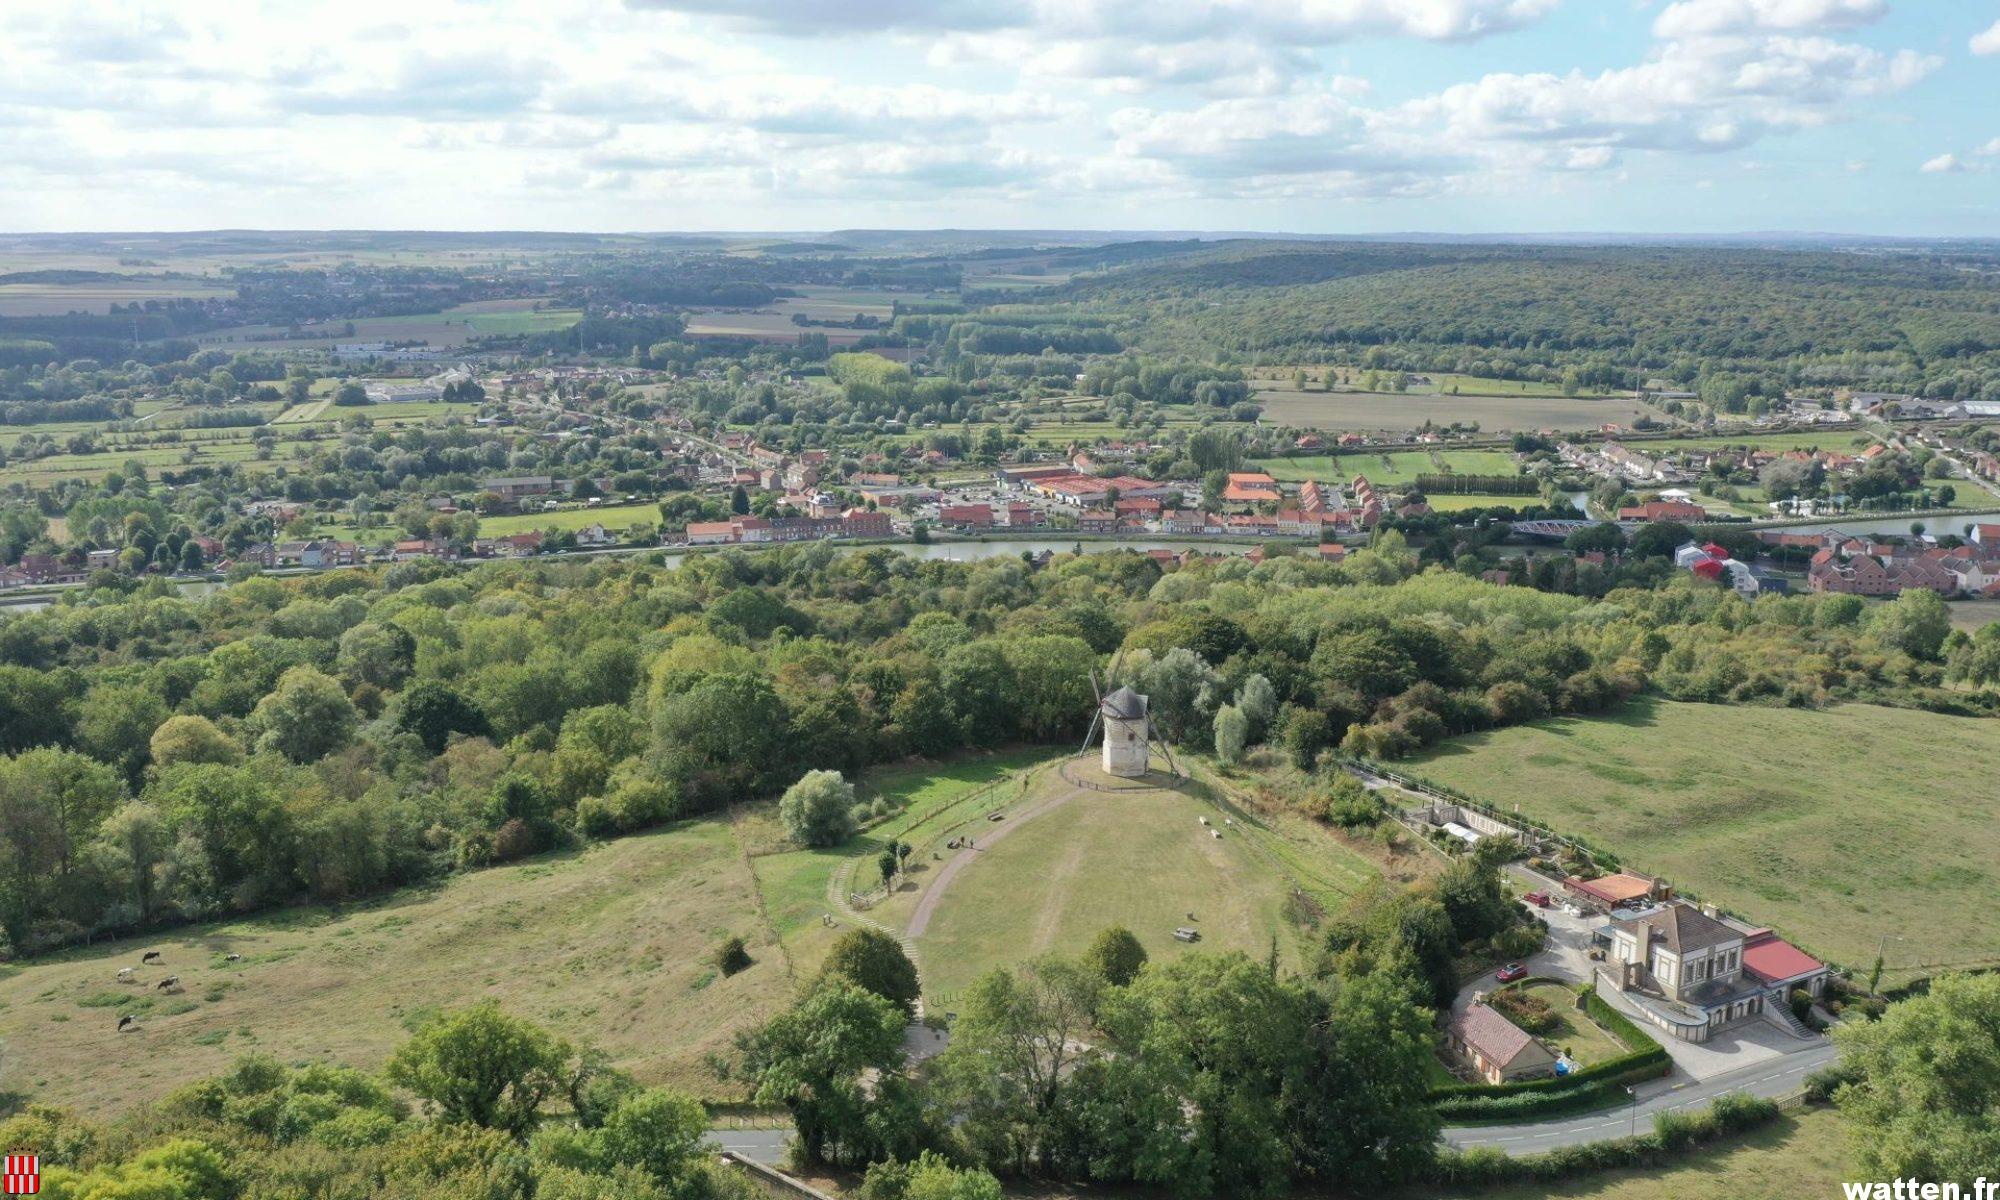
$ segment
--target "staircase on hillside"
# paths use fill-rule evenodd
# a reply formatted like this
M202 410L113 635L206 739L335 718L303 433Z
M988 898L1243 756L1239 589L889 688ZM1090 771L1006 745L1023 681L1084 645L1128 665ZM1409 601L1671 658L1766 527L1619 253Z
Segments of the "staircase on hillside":
M1793 1012L1788 1004L1766 1002L1765 1011L1778 1026L1794 1036L1806 1040L1816 1040L1821 1036L1805 1025Z

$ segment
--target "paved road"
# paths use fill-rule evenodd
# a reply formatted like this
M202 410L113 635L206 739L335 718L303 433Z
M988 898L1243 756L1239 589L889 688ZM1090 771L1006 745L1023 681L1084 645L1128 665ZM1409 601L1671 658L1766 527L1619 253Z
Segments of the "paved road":
M786 1165L787 1155L786 1147L792 1135L789 1129L760 1130L756 1129L722 1129L710 1131L709 1141L721 1150L727 1150L766 1165L782 1168Z
M1704 1106L1718 1096L1732 1091L1773 1098L1796 1092L1806 1076L1833 1062L1837 1052L1829 1042L1784 1057L1698 1082L1681 1077L1679 1082L1662 1081L1640 1085L1638 1105L1531 1124L1447 1128L1442 1137L1453 1147L1492 1146L1520 1156L1566 1146L1625 1137L1633 1131L1649 1132L1655 1114Z

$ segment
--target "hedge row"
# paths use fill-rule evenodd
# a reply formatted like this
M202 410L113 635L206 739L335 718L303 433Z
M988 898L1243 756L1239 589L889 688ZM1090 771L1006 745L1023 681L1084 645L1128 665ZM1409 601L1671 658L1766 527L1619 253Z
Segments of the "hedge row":
M1781 1114L1776 1102L1733 1092L1718 1097L1708 1108L1697 1113L1656 1115L1653 1131L1636 1137L1583 1144L1516 1158L1496 1148L1483 1147L1465 1151L1447 1151L1436 1156L1431 1169L1431 1182L1457 1189L1512 1183L1550 1183L1616 1169L1657 1167L1703 1144L1748 1131L1775 1121Z

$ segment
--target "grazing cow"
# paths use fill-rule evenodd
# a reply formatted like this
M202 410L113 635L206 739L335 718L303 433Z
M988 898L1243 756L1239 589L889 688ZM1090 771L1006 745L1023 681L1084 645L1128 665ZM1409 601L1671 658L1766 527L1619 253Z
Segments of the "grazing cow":
M232 963L240 961L242 957L240 953L231 953L225 956L225 960Z
M118 970L116 976L118 983L130 983L134 981L135 973L134 968L126 967Z
M154 950L145 952L142 956L142 964L150 964L159 961L162 956L160 951Z
M128 1014L120 1017L118 1023L117 1028L118 1032L122 1032L133 1026L136 1022L136 1017Z
M178 987L180 982L177 975L175 976L169 976L161 980L156 986L158 990L166 991Z

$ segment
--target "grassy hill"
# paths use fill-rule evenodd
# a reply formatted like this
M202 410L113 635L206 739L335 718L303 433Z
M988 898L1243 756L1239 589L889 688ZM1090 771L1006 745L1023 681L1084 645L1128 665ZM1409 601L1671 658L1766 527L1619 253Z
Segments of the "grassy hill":
M121 1111L223 1068L240 1054L259 1051L287 1061L326 1058L365 1068L377 1068L417 1021L433 1009L495 998L511 1011L570 1036L594 1040L645 1081L671 1083L708 1096L734 1096L704 1065L705 1054L727 1050L733 1034L785 1004L790 992L789 962L759 914L754 881L727 822L707 821L457 877L442 886L335 911L312 909L189 928L164 937L103 945L23 966L0 967L0 1037L8 1046L0 1089L97 1113ZM711 966L713 947L731 933L746 937L756 964L737 976L722 979ZM182 979L182 993L163 996L152 985L171 973ZM140 1015L138 1032L114 1032L122 1013ZM115 982L123 966L138 967L138 985ZM146 949L161 949L163 965L140 967Z
M2000 831L1988 767L2000 753L2000 723L1855 704L1820 712L1649 701L1612 718L1555 720L1458 739L1411 765L1414 772L1603 845L1639 869L1659 874L1750 918L1775 926L1817 952L1862 969L1872 962L1883 935L1908 939L1890 944L1889 963L1952 963L1990 959L2000 945L2000 913L1988 901L2000 882Z

